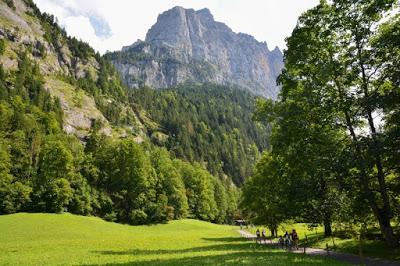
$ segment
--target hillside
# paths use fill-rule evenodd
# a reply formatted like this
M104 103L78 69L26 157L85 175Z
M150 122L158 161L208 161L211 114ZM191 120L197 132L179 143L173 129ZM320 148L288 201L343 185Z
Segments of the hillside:
M249 35L241 33L235 33L223 23L215 21L212 15L208 9L197 10L175 7L159 15L157 21L147 33L145 41L138 41L130 46L126 46L121 51L108 54L107 58L111 59L122 77L125 84L132 88L147 86L155 88L168 88L184 83L213 83L223 85L234 85L242 88L254 94L269 98L276 99L279 91L276 80L283 66L283 56L278 47L270 51L266 43L259 42Z
M20 214L0 216L0 265L111 265L238 265L288 265L294 263L298 265L345 265L340 263L324 259L287 253L281 250L273 250L262 248L257 248L255 244L242 240L239 236L234 227L217 225L194 220L186 220L174 221L167 224L147 226L130 226L106 222L98 218L77 216L66 214L59 215L51 214Z
M227 175L232 178L235 183L239 185L252 173L254 162L259 158L262 151L268 149L268 137L270 128L260 123L253 121L255 98L248 92L228 87L209 84L201 85L182 85L176 88L161 90L154 90L149 88L130 90L130 100L136 108L146 110L149 116L160 125L159 129L164 135L157 131L150 136L155 142L165 146L176 156L192 162L197 161L205 165L213 174L222 176Z
M103 60L89 45L68 36L65 31L57 25L53 16L41 13L31 0L0 1L0 35L2 50L0 57L0 63L6 72L12 73L18 70L18 65L22 55L25 54L26 58L38 66L45 90L59 99L61 108L64 112L63 121L63 129L67 132L83 138L89 134L93 121L97 121L101 126L101 131L107 135L129 135L133 134L141 138L145 135L144 127L136 117L134 111L126 107L126 92L119 80L119 77L107 61ZM12 80L8 80L7 86L12 85Z
M147 127L155 134L159 126L148 118L145 110L138 111L128 102L128 91L122 84L117 73L111 63L100 56L87 44L70 37L57 24L53 16L40 12L33 2L28 0L5 0L0 2L0 200L0 215L24 211L33 212L68 212L84 215L95 215L111 221L138 224L163 222L174 219L194 218L221 223L231 221L236 212L238 191L229 178L220 178L205 170L204 166L194 162L189 163L175 158L164 148L153 145L147 136Z
M187 88L187 94L179 93L174 111L158 103L170 98L169 91L153 94L152 103L145 99L147 90L131 91L123 85L118 74L109 60L111 55L101 57L89 45L68 36L66 32L58 26L53 16L41 13L31 1L0 1L0 10L2 17L0 24L0 40L3 50L0 56L0 63L3 67L4 93L4 100L9 104L13 95L16 76L22 63L30 65L31 70L19 73L23 87L22 96L38 107L38 101L29 90L29 80L22 81L29 71L33 71L46 97L55 99L57 107L53 112L58 113L58 122L65 133L76 137L85 144L89 141L92 133L103 134L114 139L132 137L137 142L151 142L157 145L167 147L174 156L192 162L199 162L214 174L228 180L233 179L236 184L241 184L245 178L251 174L254 162L262 151L268 147L267 138L269 129L252 121L254 97L243 89L231 89L237 87L217 86L207 83L201 86L188 84L182 85L178 90L182 92ZM44 103L40 103L42 111L47 112L51 109ZM209 101L215 102L211 109L204 113ZM193 131L184 132L184 126L194 126ZM31 157L37 156L38 152L30 151ZM42 125L44 121L37 118L37 125ZM27 165L34 163L37 159L31 160ZM31 145L28 140L27 147ZM198 112L192 113L192 109Z

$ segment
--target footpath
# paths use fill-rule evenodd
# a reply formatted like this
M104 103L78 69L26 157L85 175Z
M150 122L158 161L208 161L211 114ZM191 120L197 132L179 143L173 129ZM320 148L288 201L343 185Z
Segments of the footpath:
M297 253L301 253L313 256L324 256L355 265L378 266L400 266L400 262L389 261L377 258L365 257L362 260L359 256L351 254L343 253L327 250L315 248L303 247L299 247L299 249L287 249L288 252ZM276 248L280 248L280 244L272 240L263 240L257 241L258 244L263 245L267 245ZM256 235L255 235L243 230L238 230L242 237L251 240L256 241Z

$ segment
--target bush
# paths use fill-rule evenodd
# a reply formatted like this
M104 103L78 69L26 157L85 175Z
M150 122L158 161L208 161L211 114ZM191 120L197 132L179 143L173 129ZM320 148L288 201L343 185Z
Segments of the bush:
M134 225L138 225L146 223L147 219L147 214L142 210L135 210L131 211L130 215L129 219L130 217L129 223Z
M25 206L26 206L30 199L31 188L19 182L12 183L12 175L5 175L0 173L0 214L5 214L14 213L21 210Z
M4 39L0 39L0 55L3 55L5 51L5 48L6 44Z
M69 204L72 198L73 194L69 181L63 178L61 178L54 181L47 192L47 203L48 211L51 212L60 213L66 210L67 205Z

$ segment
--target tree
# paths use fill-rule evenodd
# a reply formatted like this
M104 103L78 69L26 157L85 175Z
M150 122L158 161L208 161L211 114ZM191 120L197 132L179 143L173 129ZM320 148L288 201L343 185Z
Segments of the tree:
M37 175L34 182L33 201L36 209L41 211L54 212L60 212L65 211L72 198L72 191L69 180L73 180L74 172L73 157L70 150L68 150L64 143L58 140L52 140L45 143L43 148L40 154L38 174Z
M173 212L171 219L175 219L186 218L188 214L188 206L187 199L185 191L185 187L181 176L179 172L173 165L172 161L169 156L168 152L164 149L156 148L152 153L151 158L153 166L156 172L157 178L157 197L161 197L160 198L161 203L163 196L167 197L167 208L171 208Z
M104 145L96 156L97 166L100 170L102 187L107 191L112 193L112 197L117 209L121 212L117 215L120 220L134 224L140 224L146 221L150 203L155 201L155 192L154 188L155 182L155 176L149 159L146 155L141 146L130 139L124 140ZM145 219L143 213L147 215ZM133 219L133 217L138 217L138 219Z
M192 217L203 220L210 221L214 220L217 212L217 208L214 196L214 191L212 186L214 177L211 175L198 164L194 164L193 166L188 163L178 160L174 160L175 167L179 170L184 182L186 189L186 193L188 200L189 210Z
M282 174L279 163L276 157L271 156L271 154L264 152L261 158L257 163L254 175L247 179L242 189L242 196L241 207L245 215L258 224L266 224L270 230L272 236L276 236L279 224L296 214L290 211L296 210L296 201L291 202L289 199L290 195L288 190L286 189L289 184ZM288 210L288 205L291 208Z
M3 55L5 51L6 45L5 41L4 39L0 39L0 55Z
M9 153L9 149L4 141L0 137L0 213L2 214L13 213L22 210L22 208L26 206L30 199L31 188L15 180L15 178L10 174L11 164L11 157Z
M383 102L390 102L390 98L398 89L398 84L391 82L387 74L388 69L392 67L387 61L388 51L381 42L388 39L383 33L380 40L375 29L381 25L382 17L395 6L395 1L345 1L337 0L330 4L324 1L301 16L295 29L287 41L288 48L285 54L285 68L279 79L282 86L281 103L289 108L293 102L302 108L295 109L305 121L317 121L336 126L337 130L346 134L339 134L343 151L329 160L334 163L342 158L352 159L336 172L343 186L357 185L358 199L365 200L379 223L381 231L389 246L394 247L398 245L390 223L393 213L393 209L390 188L387 183L393 167L386 159L391 156L389 151L391 146L387 141L389 132L378 126L375 116L379 114L384 118L389 117L395 112L394 106L383 109ZM394 31L397 27L386 27L386 32L389 28ZM318 156L324 156L322 151ZM358 180L355 185L354 177ZM303 137L313 136L307 134Z
M227 219L228 205L228 197L226 189L222 181L221 180L216 178L214 181L214 197L218 211L215 218L215 222L220 223L230 223Z

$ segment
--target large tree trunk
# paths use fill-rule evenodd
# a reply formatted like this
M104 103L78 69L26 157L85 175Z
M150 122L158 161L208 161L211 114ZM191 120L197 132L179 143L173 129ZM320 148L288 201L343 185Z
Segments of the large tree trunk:
M270 228L271 236L274 237L278 237L277 228L277 226L273 226Z
M399 243L397 238L394 234L393 229L390 223L390 217L388 217L386 211L382 210L378 210L376 214L375 215L377 216L379 223L381 232L384 237L386 242L388 246L392 248L396 248L399 247Z
M392 215L392 211L385 178L384 169L382 161L382 148L381 143L377 135L378 135L373 117L373 108L370 104L365 107L366 113L373 146L370 148L370 152L375 158L375 164L377 171L377 175L376 175L379 186L380 199L383 206L379 208L375 197L372 206L374 213L378 220L382 234L385 238L386 242L390 247L395 248L399 246L399 244L393 232L390 222ZM367 77L364 59L362 55L364 47L360 41L356 41L358 60L359 68L360 66L362 80L361 87L364 93L364 98L368 101L370 98L369 84L371 83Z
M325 237L333 236L332 235L332 230L330 217L326 217L324 220L324 233Z
M376 198L372 192L368 182L368 178L365 170L362 166L360 169L361 170L360 179L360 186L361 190L365 193L370 206L372 209L375 216L378 220L380 226L380 230L386 241L389 247L396 248L400 245L399 244L394 234L390 223L391 215L391 208L385 182L385 178L383 173L383 169L379 152L375 150L375 156L376 160L375 163L377 167L378 173L377 177L379 186L379 191L382 198L383 204L383 209L379 208L377 202ZM358 153L359 154L363 154L359 146L358 139L355 133L350 117L346 111L344 111L345 116L347 125ZM377 142L375 134L376 133L372 119L372 113L368 112L369 124L371 129L375 144L375 146Z

